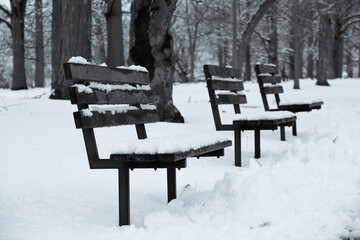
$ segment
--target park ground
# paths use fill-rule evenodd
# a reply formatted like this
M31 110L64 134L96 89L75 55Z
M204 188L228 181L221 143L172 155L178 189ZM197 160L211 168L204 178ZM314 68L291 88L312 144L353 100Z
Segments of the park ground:
M329 81L330 87L315 86L315 81L305 79L300 82L301 90L292 89L293 82L284 82L285 97L289 98L322 99L324 103L322 110L298 114L298 137L292 137L290 128L286 129L286 142L281 142L279 131L262 131L261 136L261 159L254 159L254 133L247 131L242 134L243 168L234 167L234 147L227 148L224 157L214 158L188 159L188 167L177 172L177 185L178 199L166 204L166 170L136 170L131 173L131 226L118 227L117 171L113 170L89 170L81 131L75 129L72 114L76 109L69 101L49 100L50 89L43 88L18 91L0 90L0 239L8 240L119 239L207 239L300 239L338 239L346 237L360 237L360 79L339 79ZM176 133L211 132L215 130L205 82L174 85L174 101L186 120L184 125L165 123L147 125L148 136L163 136ZM96 133L100 140L100 154L105 158L115 141L136 137L135 127L100 129ZM263 111L257 82L245 82L245 90L249 104L242 106L242 111ZM231 117L231 107L221 110L228 121ZM226 136L233 140L233 132L220 132Z

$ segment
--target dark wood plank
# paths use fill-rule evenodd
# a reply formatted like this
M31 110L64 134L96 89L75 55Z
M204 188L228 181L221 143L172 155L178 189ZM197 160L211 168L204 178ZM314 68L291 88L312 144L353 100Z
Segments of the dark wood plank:
M279 74L278 73L278 69L276 65L268 64L258 64L254 67L258 69L257 75L263 73L269 73L273 75Z
M122 125L140 124L157 122L159 121L156 109L152 110L145 109L143 110L129 110L126 112L119 112L113 113L110 111L106 111L103 113L96 111L91 111L92 116L87 116L82 112L75 112L74 116L76 128L91 128L108 127Z
M212 88L215 90L225 90L236 91L240 91L244 90L244 86L242 81L238 80L240 81L233 80L235 81L226 80L221 80L213 79L207 81L211 81Z
M215 104L217 105L228 104L243 104L247 103L246 95L244 94L234 94L228 93L230 94L216 94L215 100Z
M283 91L283 87L281 86L267 86L263 87L263 90L265 94L277 94L285 92Z
M92 89L92 93L83 92L79 92L77 86L69 88L70 98L72 104L145 104L154 103L154 99L151 91L147 90L116 90L108 92L104 91L105 90Z
M278 110L284 110L294 112L294 113L299 112L309 112L313 110L320 109L321 109L321 104L322 106L323 102L317 102L319 103L303 104L299 104L285 105L281 106L281 104L278 108Z
M212 76L216 76L224 78L228 78L228 77L232 78L236 78L241 79L241 72L239 69L233 68L222 67L213 65L204 65L204 68L205 76L212 77Z
M83 81L89 81L107 83L117 83L138 84L145 85L150 83L149 77L147 72L137 71L132 70L115 68L98 66L94 65L87 65L72 63L66 63L62 66L64 66L65 76L67 80L73 80L74 82Z
M258 81L261 81L263 84L270 83L274 84L282 82L281 81L281 76L277 75L273 76L263 76L259 75L261 76L257 76Z

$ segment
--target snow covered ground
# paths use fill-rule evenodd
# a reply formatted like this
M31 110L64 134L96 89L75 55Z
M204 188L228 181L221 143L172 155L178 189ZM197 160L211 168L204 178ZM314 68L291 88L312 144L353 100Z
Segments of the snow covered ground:
M330 80L331 87L318 87L310 80L301 80L301 90L292 90L292 82L283 83L286 97L321 99L326 103L320 111L298 114L298 137L292 137L290 128L286 129L287 142L281 142L279 131L261 131L262 158L255 160L253 132L246 131L242 136L243 169L234 167L234 147L227 148L223 158L189 159L187 168L177 172L178 199L166 204L166 170L136 170L131 173L131 226L118 227L117 171L113 170L89 170L81 131L75 129L72 113L76 109L67 101L48 100L49 89L35 89L14 92L0 89L0 240L115 239L269 239L338 239L342 237L360 237L360 79ZM149 136L165 135L173 132L196 131L210 132L215 131L205 83L175 85L174 90L174 101L186 119L185 125L163 123L147 125ZM100 139L100 154L106 157L116 139L136 138L135 127L120 127L100 130L95 133ZM245 87L249 103L243 107L243 111L262 110L262 105L257 84L249 81ZM230 108L223 108L226 118L230 119ZM233 132L221 132L232 140Z

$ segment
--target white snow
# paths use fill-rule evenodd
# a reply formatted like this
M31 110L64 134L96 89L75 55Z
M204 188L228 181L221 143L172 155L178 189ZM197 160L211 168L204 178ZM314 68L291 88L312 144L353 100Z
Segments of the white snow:
M105 63L103 63L98 66L107 67L107 64Z
M91 62L89 62L84 58L80 56L75 56L71 57L68 61L68 63L72 63L85 64L91 64Z
M234 121L239 120L277 120L285 118L290 118L296 116L294 113L287 111L266 112L265 111L261 109L260 111L248 113L236 114L234 117Z
M216 76L214 75L212 78L213 81L222 81L237 82L242 82L242 80L237 78L225 77L227 78Z
M323 102L322 100L318 99L281 99L280 103L279 104L280 106L293 105L310 104L316 103Z
M259 76L273 76L269 73L261 73L259 74L257 75Z
M112 149L112 154L156 154L173 153L177 153L200 149L200 148L208 145L215 144L220 142L229 140L229 138L222 136L218 134L200 133L192 133L187 135L183 134L166 136L167 137L150 138L142 140L122 141L116 142Z
M4 7L6 9L10 11L11 10L10 1L8 0L0 0L0 5Z
M118 227L118 185L117 170L90 170L87 158L81 130L76 129L72 113L78 109L68 101L49 100L50 89L40 88L20 91L0 90L0 240L40 240L145 239L194 239L198 240L227 239L239 239L256 240L260 239L323 240L338 239L342 237L360 237L360 94L360 79L330 80L331 87L316 86L313 80L300 80L301 90L293 90L293 81L282 83L286 94L294 98L320 98L325 102L321 110L297 114L298 137L291 136L291 129L286 128L286 142L280 141L279 131L261 131L261 159L254 159L254 131L242 131L242 150L243 168L234 168L234 147L226 148L224 157L212 158L188 159L187 168L177 171L177 187L178 199L167 204L166 171L162 169L133 170L130 174L131 226ZM174 85L174 102L185 118L186 124L159 123L146 125L148 137L155 138L176 135L190 135L194 132L207 133L215 131L214 123L205 83ZM95 130L101 158L108 158L114 143L137 138L134 126L123 126ZM244 82L248 103L241 106L242 113L263 109L257 82ZM234 114L232 106L223 106L221 113L231 122ZM233 131L223 131L219 134L233 139Z
M148 71L145 67L137 65L132 65L128 66L117 66L116 68L122 69L135 70L135 71L148 72Z
M90 117L94 114L91 113L91 111L95 111L103 114L107 111L109 111L113 114L118 113L124 113L128 111L137 110L138 110L138 108L134 106L93 106L93 105L89 107L91 109L85 109L81 110L83 116L87 116ZM145 105L140 105L142 109L147 110L156 110L156 107L153 105L143 104Z
M75 84L73 85L75 88L76 86L79 93L84 92L88 93L92 93L94 91L91 89L96 89L105 91L108 93L112 91L121 90L137 90L150 91L151 89L149 85L138 85L134 86L127 84L118 85L104 84L92 82L87 86L80 84Z

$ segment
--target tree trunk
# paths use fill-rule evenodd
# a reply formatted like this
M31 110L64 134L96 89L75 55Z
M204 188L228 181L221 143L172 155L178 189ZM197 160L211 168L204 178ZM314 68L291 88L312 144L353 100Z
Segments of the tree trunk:
M233 0L232 5L233 10L232 15L233 19L232 17L232 53L233 63L232 63L234 68L239 68L238 62L239 64L237 52L238 54L237 45L238 41L237 36L237 0Z
M358 48L358 78L360 78L360 45Z
M251 60L250 47L251 46L247 45L246 50L246 59L245 70L244 79L242 80L246 81L250 81L251 79Z
M139 65L146 67L149 72L149 76L151 81L151 86L155 99L155 103L157 107L160 120L164 121L179 122L185 122L177 108L173 105L172 95L174 76L174 67L175 63L173 54L172 37L169 32L170 21L176 6L176 0L170 0L166 1L160 0L149 1L145 0L136 0L132 3L131 10L131 21L129 63Z
M350 48L346 57L347 71L347 77L349 78L353 78L353 71L352 56L352 52Z
M342 30L342 26L341 19L336 15L334 19L334 25L333 46L333 52L332 54L333 60L332 60L334 72L334 77L337 78L341 78L342 76L343 65L344 51L344 38L341 32Z
M44 53L43 32L43 23L42 4L42 0L36 0L35 3L35 18L36 23L35 38L35 47L36 57L35 76L35 87L44 87Z
M107 6L107 10L105 15L107 22L107 39L108 43L107 54L107 66L120 66L124 65L124 54L123 37L122 14L122 0L106 0Z
M12 36L13 58L13 79L11 89L14 90L27 89L26 77L25 70L25 59L24 36L24 20L26 4L26 0L14 0L10 1L11 7L11 22L12 30L11 28Z
M313 40L311 35L308 39L308 44L309 50L307 54L307 77L312 79L314 75L314 57L312 48L312 44Z
M331 21L327 14L326 13L322 13L318 15L320 15L319 26L319 30L318 35L319 33L319 48L318 53L319 51L318 60L317 80L316 84L319 85L329 86L329 84L327 81L328 53L327 55L328 49L328 43L327 45L329 34L329 26L331 29Z
M241 71L242 69L243 63L245 59L244 54L242 54L246 52L246 47L249 43L251 39L251 36L255 29L258 24L262 18L269 9L271 7L272 7L276 0L265 0L259 7L257 11L252 16L249 22L246 26L241 36L241 38L239 46L239 52L240 54L238 67Z
M296 9L293 10L295 10L293 14L294 18L292 24L293 24L292 28L293 36L293 55L292 53L293 59L293 74L294 84L293 88L296 89L300 89L300 84L299 80L300 72L300 63L301 65L300 56L301 52L300 51L300 28L297 14ZM295 8L295 6L299 6L295 3L293 8Z
M74 1L68 0L57 1L53 0L53 13L57 10L61 9L61 16L53 16L53 32L58 34L52 38L58 38L53 42L54 48L52 58L59 57L60 61L55 62L58 64L52 73L57 75L53 77L56 81L52 83L53 91L51 98L60 99L68 99L68 88L73 83L65 80L62 64L67 61L73 56L81 56L90 61L91 59L91 11L92 5L91 0Z
M52 2L52 14L51 45L51 70L52 68L51 77L51 88L54 91L52 95L57 98L61 98L61 94L60 87L61 89L60 80L60 71L62 70L61 55L61 46L62 32L61 28L62 24L62 1L54 0Z
M270 34L269 51L270 55L268 60L269 62L278 66L278 43L277 24L277 3L276 3L271 7L270 12Z

